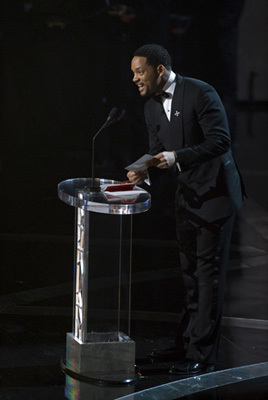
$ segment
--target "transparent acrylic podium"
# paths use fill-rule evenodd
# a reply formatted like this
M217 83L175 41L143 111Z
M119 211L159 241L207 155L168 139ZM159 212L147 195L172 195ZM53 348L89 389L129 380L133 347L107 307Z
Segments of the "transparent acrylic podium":
M108 193L104 191L105 187L119 182L102 179L96 179L98 185L103 189L98 192L90 191L91 178L76 178L61 182L58 186L58 195L61 200L71 206L75 207L75 250L73 304L73 327L71 333L67 333L66 356L66 369L80 375L87 376L94 379L125 382L131 381L135 374L135 343L130 337L131 299L132 250L132 219L134 214L146 212L150 207L150 193L136 186L133 191Z

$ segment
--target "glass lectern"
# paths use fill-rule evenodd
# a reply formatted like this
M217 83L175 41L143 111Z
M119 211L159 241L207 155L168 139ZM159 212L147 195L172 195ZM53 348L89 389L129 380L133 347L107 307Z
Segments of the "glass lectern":
M75 207L75 250L73 304L73 327L71 333L67 333L66 356L66 368L78 374L84 375L99 379L124 377L123 380L134 375L135 371L135 343L130 337L131 299L132 251L132 214L142 213L150 209L150 194L142 188L136 187L128 191L121 190L120 182L102 179L96 180L100 190L96 191L92 190L92 180L88 178L76 178L61 182L58 186L58 195L61 200L69 205ZM114 192L115 185L119 185Z

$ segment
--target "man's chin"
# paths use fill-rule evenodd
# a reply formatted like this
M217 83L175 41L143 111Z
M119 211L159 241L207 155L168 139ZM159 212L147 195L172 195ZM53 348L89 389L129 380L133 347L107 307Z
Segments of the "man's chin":
M143 97L148 97L149 95L148 91L146 91L142 92L144 91L140 92L140 96Z

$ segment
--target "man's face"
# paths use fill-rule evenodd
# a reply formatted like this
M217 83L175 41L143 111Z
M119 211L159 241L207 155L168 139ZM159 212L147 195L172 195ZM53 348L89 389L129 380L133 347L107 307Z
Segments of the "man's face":
M134 75L133 81L138 87L141 96L145 97L161 91L163 84L159 71L158 72L159 67L156 68L147 64L145 57L141 57L135 56L132 60L131 65L131 69Z

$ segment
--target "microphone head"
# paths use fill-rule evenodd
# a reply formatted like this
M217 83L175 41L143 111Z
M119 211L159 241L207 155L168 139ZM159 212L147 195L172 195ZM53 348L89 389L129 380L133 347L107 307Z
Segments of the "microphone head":
M117 118L117 121L120 121L125 118L126 114L126 110L122 110Z
M119 113L119 109L115 107L114 107L110 112L108 116L106 121L108 122L114 119L118 114Z

